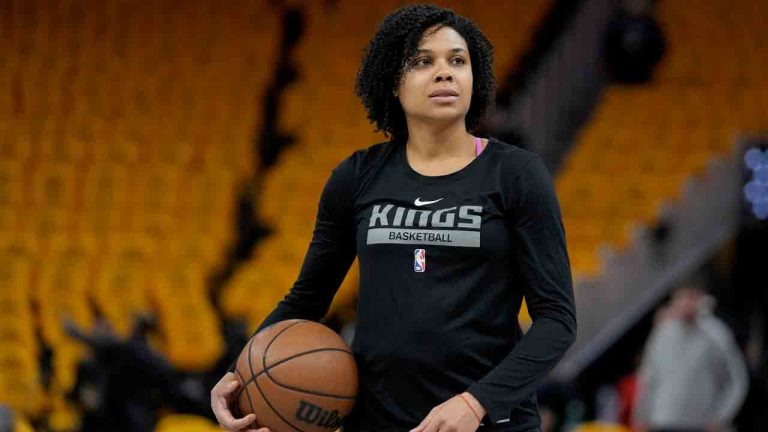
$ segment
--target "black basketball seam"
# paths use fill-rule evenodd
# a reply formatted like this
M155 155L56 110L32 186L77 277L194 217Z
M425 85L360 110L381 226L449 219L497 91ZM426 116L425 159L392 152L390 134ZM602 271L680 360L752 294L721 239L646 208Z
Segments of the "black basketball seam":
M306 321L302 320L292 323L281 330L272 338L266 346L262 354L262 370L260 374L267 369L266 360L267 355L270 348L277 338L285 332L292 327ZM251 368L251 372L252 378L254 375L252 369ZM250 360L249 363L250 365ZM252 368L252 364L251 367Z
M245 382L240 373L236 370L236 369L232 372L237 375L240 386L241 387L236 390L235 394L230 396L232 400L239 401L239 399L245 387L244 382ZM238 408L236 413L233 409L232 413L234 417L236 415L239 416L240 412L239 407L232 407L234 408Z
M243 386L240 390L237 395L238 404L239 406L239 399L242 392L245 391L251 411L251 412L255 414L255 412L250 395L249 391L248 391L247 387L249 383L247 383L243 385ZM245 381L244 380L242 376L239 371L235 370L236 374L240 377L241 381ZM242 415L241 411L238 415ZM238 409L239 411L239 407L238 405Z
M294 429L300 432L304 432L303 430L295 426L286 419L283 416L271 403L266 396L260 386L257 379L254 378L253 367L250 356L251 354L250 348L248 352L249 356L248 361L253 381L262 397L262 398L274 413L287 424ZM266 368L266 356L269 349L276 339L282 334L290 328L305 321L297 321L287 326L275 335L266 346L262 356L262 361L263 369Z
M295 426L283 417L283 416L279 411L275 409L266 396L260 386L257 380L254 380L254 383L262 397L262 398L274 413L282 420L291 427L296 430L300 432L306 432L301 429Z
M269 369L266 363L266 357L271 346L277 339L282 334L292 327L301 323L310 322L305 320L301 320L291 324L283 329L276 335L273 338L267 345L262 356L262 371L259 373L265 373L270 380L280 387L313 395L324 397L329 397L347 400L356 400L355 397L344 396L327 394L291 387L283 384L274 379L269 373ZM331 348L325 348L319 350L336 350L352 354L346 350ZM276 366L275 363L272 367Z
M246 382L246 385L250 383L263 374L267 374L274 383L280 386L294 390L301 391L310 394L316 394L311 391L301 389L297 389L284 385L273 378L268 373L269 370L296 358L313 353L324 351L333 351L342 352L353 355L350 351L337 348L321 348L313 350L307 351L295 354L279 361L271 365L257 374L252 376L252 378ZM334 398L345 399L356 399L356 397L343 396L319 393L315 395Z
M261 375L266 367L266 357L268 350L274 341L284 332L288 329L304 321L303 320L292 323L281 330L271 339L265 348L262 354L262 366L263 368L259 375ZM254 374L253 367L251 360L251 351L249 347L248 354L248 361L249 367L251 374L251 380L255 381L256 374ZM255 337L251 339L251 344Z
M253 370L251 362L251 347L253 343L253 339L252 337L248 344L247 351L248 354L247 357L250 373L251 371L251 375L253 378ZM247 391L247 387L248 383L246 383L244 387L246 389L246 393L248 397L251 410L251 412L255 414L255 412L251 399L249 392Z
M270 380L274 383L279 386L284 388L295 392L308 394L310 395L338 399L355 401L356 397L341 396L331 395L315 392L283 385L273 380ZM269 375L266 377L271 379Z
M282 383L273 378L273 376L269 373L269 369L278 366L278 364L284 362L282 361L271 366L267 369L264 369L262 372L266 374L268 378L272 381L277 385L284 388L317 396L329 397L339 399L352 400L356 400L356 397L336 395L327 393L324 393L293 387ZM311 350L301 354L308 354L316 352L327 351L339 351L347 353L350 352L342 349L334 348L325 348L321 349Z
M266 346L262 355L262 364L263 368L266 368L266 357L269 349L276 339L285 332L292 327L299 324L306 322L305 320L301 320L290 324L278 332Z

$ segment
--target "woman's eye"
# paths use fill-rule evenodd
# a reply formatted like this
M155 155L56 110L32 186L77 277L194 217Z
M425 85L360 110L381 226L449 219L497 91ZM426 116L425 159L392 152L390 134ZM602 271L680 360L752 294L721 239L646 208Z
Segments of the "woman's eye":
M420 58L415 61L415 65L418 66L426 66L430 64L430 60L427 58Z
M455 57L450 61L454 64L462 65L466 63L465 59L462 57Z

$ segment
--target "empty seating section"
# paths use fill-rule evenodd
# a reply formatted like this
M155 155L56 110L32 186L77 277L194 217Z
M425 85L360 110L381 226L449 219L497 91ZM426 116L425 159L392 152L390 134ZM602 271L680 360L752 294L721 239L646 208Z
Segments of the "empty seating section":
M628 226L655 221L664 202L678 198L685 179L703 171L712 157L726 155L730 150L738 132L768 129L768 86L763 76L768 64L768 48L765 44L763 18L768 15L768 2L732 2L725 0L704 0L693 5L685 2L658 2L658 18L667 38L667 52L652 82L634 87L615 85L609 87L587 126L583 130L556 180L556 185L562 204L574 273L580 276L594 275L602 269L597 250L602 243L621 249L629 241Z
M156 311L161 335L157 346L177 367L192 371L208 370L223 350L218 321L205 288L208 275L221 264L234 234L233 213L236 187L254 175L253 135L260 117L258 102L271 74L279 23L277 11L266 2L239 0L221 2L212 0L160 1L8 0L0 4L0 151L0 397L0 401L29 416L49 413L52 422L63 426L74 419L63 395L74 386L77 361L86 351L63 331L62 320L69 319L87 330L101 315L122 335L129 334L135 312ZM48 393L41 383L39 366L40 340L53 348L53 375Z
M301 80L289 89L281 101L280 128L297 136L297 143L281 155L279 162L265 178L260 211L263 218L276 228L271 238L258 246L250 263L241 267L224 291L223 308L229 315L249 317L253 327L257 326L291 287L296 278L310 240L319 197L323 186L333 168L354 151L384 140L366 120L365 111L353 92L355 76L363 49L375 32L380 21L404 2L397 0L370 2L342 0L327 8L320 2L307 2L307 29L296 54ZM497 76L509 69L528 43L533 27L548 9L550 1L530 0L500 3L489 9L484 2L453 0L439 3L474 19L495 45ZM333 312L346 313L354 301L356 273L352 270L332 305Z

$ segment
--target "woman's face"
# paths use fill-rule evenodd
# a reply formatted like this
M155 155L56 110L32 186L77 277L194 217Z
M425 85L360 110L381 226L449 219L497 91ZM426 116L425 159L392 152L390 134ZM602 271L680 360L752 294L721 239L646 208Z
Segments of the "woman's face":
M463 120L469 110L473 85L473 77L467 43L460 34L451 28L445 26L434 32L435 26L425 31L415 56L409 65L410 69L403 77L397 89L397 95L407 118L412 119L445 121L446 122Z

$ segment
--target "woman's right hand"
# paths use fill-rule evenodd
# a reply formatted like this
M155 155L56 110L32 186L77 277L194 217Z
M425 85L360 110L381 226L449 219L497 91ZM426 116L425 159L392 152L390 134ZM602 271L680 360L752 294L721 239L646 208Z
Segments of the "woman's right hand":
M249 414L244 417L239 419L235 419L229 407L230 400L240 386L240 384L234 373L228 371L214 387L211 392L211 406L215 416L220 425L228 432L270 432L267 428L254 429L248 427L256 421L256 416L253 414Z

